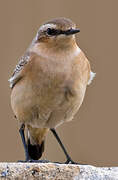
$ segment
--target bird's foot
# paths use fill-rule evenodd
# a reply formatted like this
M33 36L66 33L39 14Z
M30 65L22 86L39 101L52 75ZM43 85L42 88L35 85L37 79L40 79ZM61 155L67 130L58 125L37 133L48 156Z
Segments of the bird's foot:
M75 162L69 158L70 159L67 159L65 163L61 162L55 162L53 163L62 164L79 164Z
M86 165L88 164L79 163L75 162L70 158L69 157L65 163L65 164L69 164L82 165Z
M34 163L49 163L51 161L47 160L31 160L33 159L29 160L29 162Z
M37 160L30 159L26 160L20 160L17 162L22 163L49 163L51 161L45 160Z
M67 164L79 164L73 161L73 160L69 158L70 159L66 159L68 160L64 163Z

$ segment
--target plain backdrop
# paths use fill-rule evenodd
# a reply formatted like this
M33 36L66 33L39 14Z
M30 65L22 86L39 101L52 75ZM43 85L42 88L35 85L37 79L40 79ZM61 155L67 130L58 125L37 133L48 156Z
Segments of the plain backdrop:
M77 26L81 31L77 36L78 45L83 50L90 61L93 71L97 74L92 84L87 89L84 101L78 113L72 122L64 124L57 129L58 132L69 153L74 161L82 163L100 166L118 166L118 87L118 12L118 0L74 0L63 0L57 1L53 0L49 1L43 0L10 0L12 1L4 0L0 0L0 161L15 161L24 159L24 152L19 135L17 122L14 117L10 104L10 97L11 89L10 91L8 80L12 73L17 63L19 58L24 52L35 35L37 30L42 23L56 17L66 17L72 19L77 25ZM50 132L47 136L46 141L45 152L43 157L53 161L65 162L65 157L59 146Z

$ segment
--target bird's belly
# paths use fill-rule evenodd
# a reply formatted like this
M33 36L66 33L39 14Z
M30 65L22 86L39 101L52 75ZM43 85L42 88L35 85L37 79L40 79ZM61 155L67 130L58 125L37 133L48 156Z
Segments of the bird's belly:
M74 96L73 96L69 94L67 99L66 97L64 101L62 101L62 102L58 107L53 110L55 111L52 111L48 120L46 123L46 127L49 128L53 128L58 126L65 122L70 121L74 118L75 115L78 111L83 101L85 93L86 87L85 88L80 90L79 88L78 92L79 93Z
M21 81L21 86L15 86L15 88L12 92L11 99L15 100L10 102L12 102L12 108L14 112L14 113L20 122L23 123L29 124L33 127L39 128L40 127L45 127L52 128L58 126L63 123L63 122L72 120L74 116L77 112L83 100L86 87L84 86L78 88L76 92L77 93L69 92L71 91L66 89L68 88L60 87L55 88L53 87L44 87L40 88L39 86L39 90L38 92L35 88L31 88L29 82L29 86L25 87L24 84L25 84L24 82L22 87L22 83Z

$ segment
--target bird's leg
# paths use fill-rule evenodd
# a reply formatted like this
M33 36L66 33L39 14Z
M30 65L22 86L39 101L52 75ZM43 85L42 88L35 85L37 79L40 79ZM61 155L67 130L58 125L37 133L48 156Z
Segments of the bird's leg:
M50 129L53 134L57 140L61 147L67 159L68 160L64 163L69 164L78 164L74 162L69 155L66 150L59 137L55 129L53 128L52 128Z
M25 152L25 161L23 162L28 162L30 159L28 151L28 148L26 143L25 136L24 132L25 126L26 125L22 124L19 130L19 131L21 138L24 148Z

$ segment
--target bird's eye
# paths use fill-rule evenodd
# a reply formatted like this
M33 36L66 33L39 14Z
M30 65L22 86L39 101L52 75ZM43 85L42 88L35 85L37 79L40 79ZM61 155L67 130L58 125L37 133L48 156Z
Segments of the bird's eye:
M58 30L49 28L47 30L47 34L51 36L58 35Z

